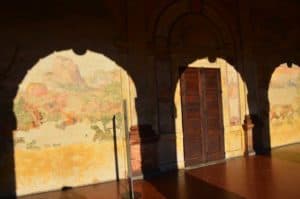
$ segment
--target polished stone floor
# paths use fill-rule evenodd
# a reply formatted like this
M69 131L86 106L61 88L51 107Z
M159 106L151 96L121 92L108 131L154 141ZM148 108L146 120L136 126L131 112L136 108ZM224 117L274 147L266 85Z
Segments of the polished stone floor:
M157 199L164 198L175 199L179 198L212 199L222 198L227 199L253 198L264 199L300 199L300 144L296 144L279 148L273 150L271 155L263 156L255 156L247 158L238 158L229 160L223 163L195 169L191 170L165 173L152 179L142 180L136 180L134 184L134 188L137 198L150 199ZM128 190L127 181L122 181L118 183L113 182L61 191L52 192L22 197L19 199L95 199L104 198L102 199L128 198L127 194Z

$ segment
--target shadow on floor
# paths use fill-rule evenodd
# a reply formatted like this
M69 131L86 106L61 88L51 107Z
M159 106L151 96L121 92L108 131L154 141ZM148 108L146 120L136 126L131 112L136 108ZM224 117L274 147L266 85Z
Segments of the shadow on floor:
M135 181L135 191L141 193L143 199L148 198L157 198L180 199L206 198L221 199L242 199L243 197L231 192L225 190L208 183L184 171L177 172L176 171L172 172L166 173L160 176L142 181Z
M298 144L290 144L292 145L288 145L280 147L273 149L270 155L273 159L274 158L287 161L296 163L300 163L300 145Z
M101 198L106 199L117 199L121 198L128 193L128 187L127 180L120 180L118 183L117 181L111 182L103 183L92 185L74 188L64 189L66 190L54 191L45 193L29 195L28 196L18 197L18 199L97 199Z

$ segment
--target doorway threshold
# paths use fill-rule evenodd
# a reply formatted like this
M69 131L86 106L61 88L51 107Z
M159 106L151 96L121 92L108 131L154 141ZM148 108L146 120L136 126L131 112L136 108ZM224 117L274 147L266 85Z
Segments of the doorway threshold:
M212 161L208 162L195 165L191 166L185 167L185 170L188 170L195 169L208 166L222 163L226 162L226 159L221 159L223 160Z

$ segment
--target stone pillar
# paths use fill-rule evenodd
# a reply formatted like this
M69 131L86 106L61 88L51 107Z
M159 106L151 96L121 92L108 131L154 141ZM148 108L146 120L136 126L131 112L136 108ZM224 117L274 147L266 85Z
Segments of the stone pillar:
M243 127L245 135L245 150L244 155L247 156L251 155L255 155L255 152L253 148L253 130L254 124L252 122L250 115L245 115L245 117Z
M131 157L132 173L134 177L144 176L146 175L150 175L153 173L158 172L159 168L158 161L158 147L159 135L156 134L152 129L151 125L139 125L137 126L132 126L130 129L130 134L129 138L130 138Z

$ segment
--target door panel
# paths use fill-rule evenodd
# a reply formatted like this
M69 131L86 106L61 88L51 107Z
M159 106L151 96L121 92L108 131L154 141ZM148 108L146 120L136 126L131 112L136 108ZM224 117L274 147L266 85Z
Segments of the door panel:
M191 69L186 69L181 77L181 85L182 99L182 103L184 107L183 114L184 136L184 153L186 165L189 166L202 163L204 161L203 152L203 140L201 130L201 116L200 89L199 85L200 79L200 75L199 70L190 68Z
M203 89L204 97L202 102L204 106L202 121L205 128L205 151L206 161L210 161L222 159L225 157L224 150L224 137L223 128L222 113L221 96L220 73L219 69L200 69L201 78L201 82Z
M181 86L182 108L183 119L184 139L184 153L186 166L191 166L209 161L223 159L224 157L224 139L223 130L222 113L221 96L220 73L218 69L209 69L185 68L181 76Z

